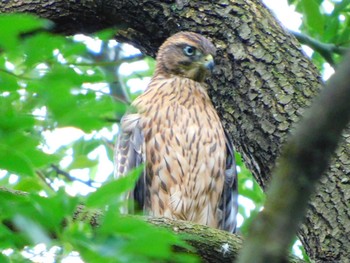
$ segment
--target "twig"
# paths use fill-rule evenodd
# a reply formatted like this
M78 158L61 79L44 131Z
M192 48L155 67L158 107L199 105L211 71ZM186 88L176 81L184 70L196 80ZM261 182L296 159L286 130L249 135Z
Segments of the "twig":
M117 96L101 90L96 90L88 88L82 87L81 86L81 90L92 91L96 93L98 93L108 96L110 96L117 101L121 103L126 105L130 105L130 101L124 100L124 99Z
M98 183L94 181L90 179L91 180L86 181L75 177L70 175L70 174L65 171L62 170L57 166L53 164L51 164L51 166L58 175L62 175L70 181L77 181L85 184L90 187L94 188L98 188L92 184L96 184Z
M105 138L101 138L101 139L109 149L114 150L115 144L115 142L110 141Z
M24 75L18 75L12 72L8 71L4 69L1 69L0 67L0 72L2 72L12 76L19 79L26 80L37 80L32 78L31 78L23 76Z
M128 57L124 57L116 61L104 61L89 63L79 62L81 63L75 62L77 63L71 62L66 63L66 64L76 66L86 66L90 67L99 66L119 66L123 63L125 62L129 63L138 61L143 59L145 56L144 54L140 53L141 54L136 54Z
M39 177L51 191L54 191L54 189L51 184L53 183L40 171L36 171L36 172Z

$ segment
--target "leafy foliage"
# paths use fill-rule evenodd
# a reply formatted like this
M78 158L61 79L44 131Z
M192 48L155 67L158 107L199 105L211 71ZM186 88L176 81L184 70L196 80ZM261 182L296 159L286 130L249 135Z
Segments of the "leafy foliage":
M28 195L16 196L1 190L0 225L0 262L30 262L27 258L35 256L39 244L45 244L41 253L46 254L51 251L57 261L67 257L80 256L85 262L152 262L170 258L176 262L192 262L197 260L190 255L176 254L170 249L173 243L191 250L182 240L166 231L155 228L138 219L122 217L118 212L121 204L119 196L132 187L137 177L137 171L118 181L111 181L111 169L105 168L113 162L113 145L118 128L117 123L127 109L127 104L138 95L153 72L154 60L137 52L129 53L123 49L123 45L109 41L115 32L108 30L97 33L92 39L101 46L98 51L93 51L85 37L66 37L49 34L43 30L51 27L51 22L28 15L0 15L0 184L8 189L26 191ZM350 38L349 15L350 1L320 0L288 0L303 16L301 32L321 43L348 48ZM244 165L240 156L236 153L237 164L240 169L239 175L240 199L239 216L242 222L240 230L244 236L252 219L263 207L264 195L249 171ZM102 210L104 215L100 222L101 226L94 230L88 222L73 221L73 214L80 203L86 204L89 211ZM327 60L338 64L342 55L336 52L327 57L318 52L314 52L311 59L323 71ZM84 195L77 195L76 188L83 188ZM8 228L10 220L18 231ZM68 133L68 139L55 137ZM100 161L103 155L108 161Z
M302 14L302 24L300 30L306 35L315 39L320 43L331 44L334 48L323 52L320 50L312 55L313 62L322 70L324 70L324 63L327 62L333 66L338 64L340 62L345 50L349 48L350 44L350 12L349 14L350 6L350 2L346 0L339 1L337 0L288 0L288 3L295 6L297 11ZM333 51L338 48L344 48L344 51L338 52ZM332 46L325 46L326 49Z
M88 49L86 44L71 38L50 34L42 30L50 26L50 22L28 15L0 15L0 25L2 32L0 39L0 170L1 185L13 190L0 190L1 205L0 210L0 236L0 262L28 262L31 256L35 261L38 244L44 247L42 252L47 258L50 251L54 251L52 256L56 260L79 255L85 262L153 262L171 258L175 262L197 262L196 258L190 254L174 253L172 246L176 245L191 251L190 247L177 236L165 230L156 228L137 218L127 218L119 215L121 195L132 188L138 177L139 169L117 181L110 181L110 171L97 181L100 155L104 153L111 162L113 155L109 140L102 135L110 136L112 130L117 130L116 122L128 107L114 99L106 82L114 78L99 66L95 54ZM74 219L74 213L81 202L85 203L87 211L102 211L104 216L100 218L100 227L93 229L89 222ZM90 195L85 196L73 196L66 194L79 185L89 186ZM68 131L68 143L58 143L57 148L49 145L61 139L55 137L57 131ZM111 38L112 31L99 32L99 38ZM10 192L15 189L25 191L27 195L14 195ZM79 173L86 175L76 177L72 175ZM114 62L107 65L114 69ZM106 178L106 182L102 187L98 188Z
M151 76L154 68L154 60L141 55L133 55L124 59L121 48L115 56L116 62L111 60L107 42L102 42L103 49L97 54L88 49L86 43L69 38L50 34L39 29L50 27L50 22L28 15L2 15L0 19L0 27L6 29L0 38L0 113L1 117L0 128L0 184L9 189L22 190L30 194L15 196L5 191L0 192L2 203L0 217L4 224L0 224L0 247L4 252L0 255L4 262L25 262L29 254L34 258L39 244L45 244L41 253L45 254L53 250L56 261L78 252L81 258L87 262L149 262L170 258L175 262L196 262L193 256L173 252L172 245L182 246L189 250L192 249L177 237L164 230L157 229L138 219L122 217L118 212L121 205L120 196L126 191L131 189L138 177L138 170L126 177L116 181L109 181L110 175L106 175L98 184L96 180L99 168L99 156L92 157L101 146L111 162L113 158L111 143L102 135L116 129L115 124L127 108L124 102L136 97L139 92L130 92L130 81ZM263 198L262 192L257 191L256 183L250 184L251 176L237 155L242 170L239 184L243 186L242 194L256 202L258 210L261 206ZM100 210L104 211L104 217L100 221L101 227L93 229L89 223L73 220L74 211L80 203L84 203L90 211ZM141 59L149 67L140 71L136 70L126 75L115 75L122 65L137 63ZM90 186L89 191L97 190L87 196L74 197L66 194L73 187L78 187L77 182ZM72 137L68 143L61 142L54 150L50 145L54 141L63 139L55 138L55 132L69 128ZM113 32L105 31L98 34L100 39L109 38ZM86 180L71 175L88 170ZM249 212L241 208L243 218L249 217ZM99 187L102 181L108 179L103 186ZM64 171L59 167L64 165Z

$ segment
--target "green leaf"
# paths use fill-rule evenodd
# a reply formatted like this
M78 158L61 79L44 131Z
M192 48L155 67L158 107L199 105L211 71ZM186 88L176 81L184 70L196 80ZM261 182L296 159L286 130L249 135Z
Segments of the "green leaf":
M243 224L239 229L245 236L248 234L250 227L252 223L258 214L260 212L256 210L252 210L254 211L251 211L250 217L245 219L244 223Z
M41 150L34 148L30 148L24 152L30 159L33 165L36 169L42 168L46 166L48 166L59 161L60 158L57 155L53 154L48 154L44 152Z
M326 21L325 31L322 38L324 42L335 42L337 37L339 26L339 18L337 17L332 17L334 16L326 17L325 15Z
M337 42L336 44L342 45L349 46L350 42L350 28L349 30L350 22L350 17L348 14L345 16L346 18L345 22L344 22L341 30L339 30L338 35Z
M108 183L104 185L88 196L86 203L87 207L104 207L109 204L115 204L119 203L121 195L122 194L132 189L133 188L143 169L143 165L139 167L134 169L127 175L116 180Z
M73 148L73 154L77 156L82 155L87 155L98 147L100 146L101 142L98 140L93 139L89 140L85 140L84 138L80 138L79 140L75 141L72 148Z
M318 1L312 0L302 0L301 4L303 8L304 14L303 18L307 27L309 32L311 32L315 35L318 36L322 36L324 31L324 17L320 9L320 4L316 2Z
M28 245L28 241L25 236L21 233L16 233L16 234L3 224L0 224L0 240L1 240L0 244L0 248L1 250L6 249L22 249L27 243Z
M35 121L33 117L29 114L24 113L20 111L22 105L19 104L20 97L17 92L11 92L7 97L1 97L0 110L0 120L1 118L0 127L0 139L1 137L1 131L10 136L14 131L26 130L31 127L33 127Z
M49 61L53 62L56 58L54 56L54 50L58 50L64 45L66 41L63 37L59 36L52 35L47 33L40 33L27 38L23 43L23 48L26 55L26 60L25 62L27 67L29 68L33 67L33 65L45 62L45 61Z
M0 14L0 26L1 30L0 39L0 46L6 50L12 50L18 47L20 39L19 38L20 34L33 31L33 30L46 27L47 29L52 23L47 20L40 19L34 15L26 14Z
M128 260L123 260L123 262L154 262L163 261L167 259L172 259L173 262L198 262L195 257L185 257L180 253L176 255L173 252L173 246L181 247L191 252L194 249L181 239L180 236L175 235L167 230L159 228L149 224L140 218L120 216L116 210L108 209L102 219L101 225L97 230L97 235L101 238L102 244L105 245L104 249L109 251L110 255L119 255L119 259L124 257ZM108 237L108 242L104 241L103 236ZM152 239L152 243L148 241ZM110 238L112 235L114 238Z
M39 181L38 178L32 177L21 177L19 181L15 186L14 189L17 190L28 192L38 192L42 190L43 188L43 182Z
M13 221L17 228L27 235L27 237L31 240L32 244L36 244L43 243L50 245L51 241L47 232L42 228L40 224L37 223L30 218L19 214L18 214L14 216Z
M75 156L72 162L67 168L67 170L78 169L90 168L95 166L98 165L98 160L92 160L88 158L88 157L84 155L79 155L81 156Z
M0 262L6 263L10 263L10 261L4 254L0 253Z
M17 80L18 80L16 76L6 69L0 69L0 91L14 91L18 89L19 87Z
M347 12L350 5L350 4L349 0L341 0L343 1L338 1L334 3L334 9L332 13L333 16L337 16L342 12L346 13Z
M59 51L60 51L67 61L69 63L77 62L76 61L76 59L79 58L81 59L82 57L86 56L87 50L87 48L85 44L79 42L75 42L73 39L73 37L67 37L69 38L65 38L65 42L64 45L61 46Z
M4 145L0 144L0 168L11 172L19 175L30 176L34 176L35 174L34 168L29 158L22 153L16 150L17 149L10 148L6 145Z
M289 5L296 5L300 4L300 1L302 0L289 0L287 1Z
M116 32L116 30L114 29L107 29L103 30L94 34L98 39L106 41L111 39L115 36Z
M79 200L75 197L68 196L62 188L52 196L48 197L42 197L34 193L30 194L31 206L26 211L25 215L29 216L35 214L36 214L35 220L43 227L50 232L54 232L59 236L64 226L62 224L66 218L72 216L75 210Z

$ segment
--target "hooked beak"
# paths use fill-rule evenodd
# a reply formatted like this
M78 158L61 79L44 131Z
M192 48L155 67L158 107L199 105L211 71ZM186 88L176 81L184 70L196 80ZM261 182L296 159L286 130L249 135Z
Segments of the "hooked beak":
M209 54L209 55L206 56L205 59L204 65L206 69L210 70L208 71L213 71L215 65L214 61L213 56Z

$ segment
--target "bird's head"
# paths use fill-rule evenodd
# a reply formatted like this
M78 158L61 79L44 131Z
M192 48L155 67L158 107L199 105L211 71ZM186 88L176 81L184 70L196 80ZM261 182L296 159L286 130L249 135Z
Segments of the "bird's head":
M212 70L214 66L214 62L213 58L215 54L216 50L213 44L206 38L199 34L191 32L180 32L168 38L161 46L158 52L157 59L156 74L159 74L169 76L173 75L188 78L202 83Z

